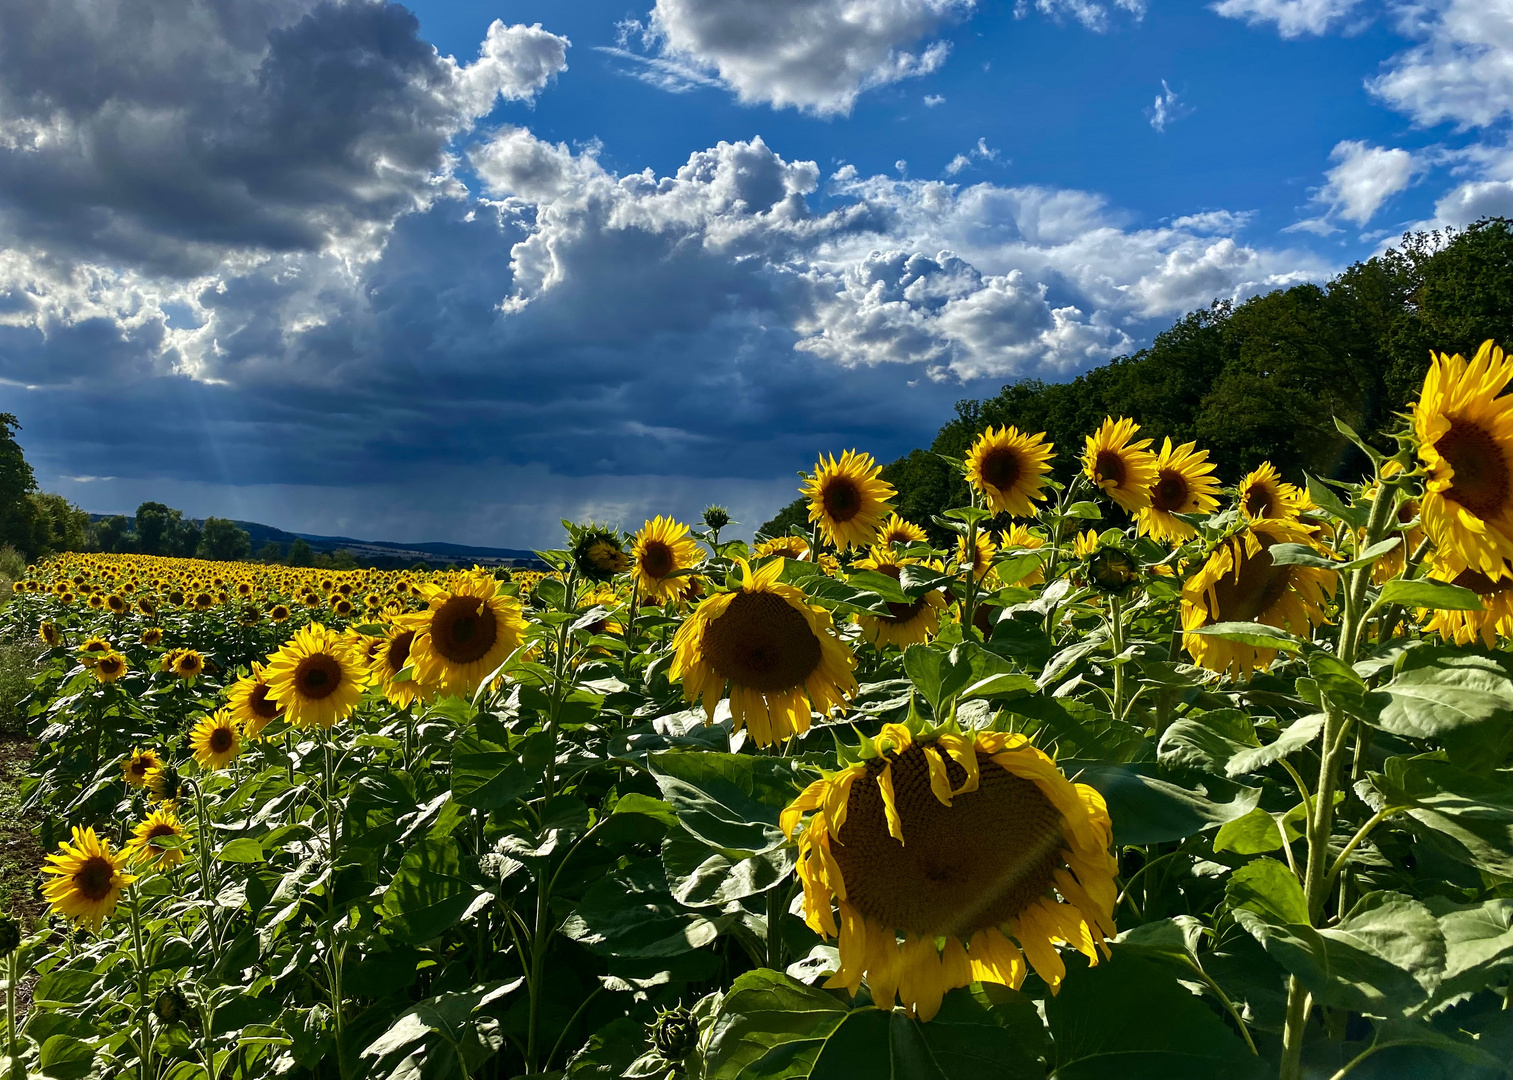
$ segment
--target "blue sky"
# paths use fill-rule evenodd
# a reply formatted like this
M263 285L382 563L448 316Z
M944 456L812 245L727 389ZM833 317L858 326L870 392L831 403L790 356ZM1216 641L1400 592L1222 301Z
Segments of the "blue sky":
M0 409L16 413L41 482L95 512L130 511L144 499L311 532L523 546L553 543L559 517L597 517L633 528L658 511L691 518L707 501L726 501L749 529L787 500L814 455L858 446L886 460L928 441L954 403L1024 376L1060 380L1140 346L1188 309L1327 276L1412 230L1513 213L1513 0L1019 0L668 0L548 2L236 0L44 0L0 9Z

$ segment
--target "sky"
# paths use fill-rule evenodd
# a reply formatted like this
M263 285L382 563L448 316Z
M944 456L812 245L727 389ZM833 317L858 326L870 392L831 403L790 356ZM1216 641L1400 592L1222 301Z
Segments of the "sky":
M725 503L747 533L789 500L817 455L861 448L884 462L928 442L959 399L988 396L1018 378L1062 379L1138 349L1187 310L1328 277L1403 235L1513 212L1513 0L410 0L34 0L0 6L0 411L15 413L40 484L95 512L130 512L143 500L310 533L516 547L556 545L562 517L635 527L658 512L692 521L708 502Z

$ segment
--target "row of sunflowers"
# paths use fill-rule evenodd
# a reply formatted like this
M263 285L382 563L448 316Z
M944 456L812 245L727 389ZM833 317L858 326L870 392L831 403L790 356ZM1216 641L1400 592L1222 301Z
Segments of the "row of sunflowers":
M972 499L931 522L906 522L869 454L822 457L803 487L811 526L751 543L720 539L729 515L713 506L696 529L661 516L633 532L572 523L546 574L326 572L133 556L63 555L31 568L2 614L6 628L46 647L28 704L38 750L23 792L48 858L40 888L49 918L0 921L8 998L2 1076L321 1077L1043 1078L1182 1077L1505 1077L1513 1057L1513 606L1513 362L1489 343L1472 359L1439 355L1403 429L1353 441L1368 476L1292 485L1265 463L1227 489L1203 449L1144 438L1135 422L1112 417L1088 437L1066 484L1045 435L990 427L957 463Z

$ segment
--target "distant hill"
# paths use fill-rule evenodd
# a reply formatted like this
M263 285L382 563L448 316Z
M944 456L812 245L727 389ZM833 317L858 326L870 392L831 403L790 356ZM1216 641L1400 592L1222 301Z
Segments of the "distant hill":
M316 552L347 551L360 562L377 562L385 564L424 562L439 566L447 564L497 566L545 569L545 565L530 550L498 548L431 542L407 544L314 534L294 533L261 523L232 519L237 526L248 532L254 552L269 542L277 542L285 548L297 539L302 539ZM99 521L115 515L90 514L91 521ZM203 520L195 518L195 524L203 526Z

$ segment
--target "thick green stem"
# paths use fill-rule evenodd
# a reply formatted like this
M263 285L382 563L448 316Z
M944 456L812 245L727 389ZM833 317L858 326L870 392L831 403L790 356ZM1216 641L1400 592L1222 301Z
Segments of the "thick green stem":
M152 1038L150 1019L152 1004L150 1000L150 979L143 940L140 915L141 895L134 888L130 910L130 922L134 953L138 996L137 1015L139 1021L141 1046L139 1065L141 1080L149 1080L153 1075L151 1066ZM12 965L12 990L8 997L8 1007L13 1011L13 989L15 970ZM15 1039L12 1031L11 1039L13 1059L15 1054Z
M8 1054L10 1062L8 1073L13 1073L19 1058L19 1049L16 1020L17 1016L17 985L19 978L19 949L12 951L7 958L6 1018Z
M328 729L322 738L323 752L323 792L327 834L328 870L325 891L329 937L328 952L329 978L333 1019L337 1041L338 1070L345 1077L345 1059L341 1052L344 1027L343 956L337 925L335 899L339 829L338 803L336 797L336 766L332 734Z
M1109 598L1109 626L1113 661L1113 716L1116 721L1124 718L1126 704L1125 664L1119 660L1125 650L1124 613L1122 602L1118 596L1112 594Z
M962 632L964 640L971 640L975 629L973 622L976 605L977 583L977 523L975 515L969 525L966 548L965 569L965 595L962 602ZM975 507L975 493L971 503Z

